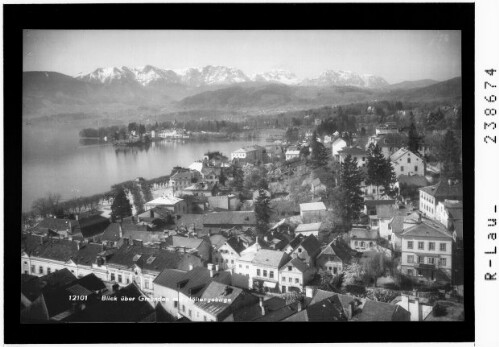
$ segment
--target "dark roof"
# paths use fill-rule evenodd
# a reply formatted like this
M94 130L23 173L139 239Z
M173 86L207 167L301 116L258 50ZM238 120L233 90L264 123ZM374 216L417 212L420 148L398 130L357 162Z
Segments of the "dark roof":
M349 235L351 239L359 239L372 240L376 240L378 237L378 231L376 230L371 230L360 228L354 228L350 231Z
M193 226L197 229L202 229L203 227L204 215L202 214L182 214L178 220L176 221L176 225L179 226L183 225L187 227L189 227Z
M367 157L367 151L361 148L357 147L346 147L338 151L338 154L346 156L351 155L366 155Z
M78 251L77 245L76 241L71 241L67 239L63 239L47 237L43 237L38 235L23 235L22 240L22 245L21 249L31 256L32 256L66 262L72 258Z
M42 294L42 289L47 288L53 290L57 288L62 287L78 279L66 268L63 269L53 272L44 276L40 277L29 275L22 274L21 279L21 291L30 301L34 300Z
M145 296L133 282L110 296L116 297L118 301L101 301L88 307L85 309L67 318L65 321L76 322L139 322L145 320L149 320L149 317L155 313L155 309L151 303L147 301L140 301L139 298ZM134 301L121 302L121 297L135 298Z
M347 321L347 319L343 312L341 304L337 296L333 296L320 301L315 303L308 306L303 310L283 320L286 321L294 321L317 322L326 322L343 321Z
M393 233L398 234L402 232L404 224L405 216L397 215L396 216L395 215L390 223L389 222L389 227L392 229Z
M104 251L104 247L100 244L92 243L86 244L81 244L80 249L72 258L74 262L81 265L90 266L94 263L96 259L98 254Z
M419 187L423 187L428 185L428 181L424 176L418 175L400 175L396 178L399 183L399 185L403 185Z
M316 261L317 265L322 266L324 266L326 262L330 261L333 262L342 262L341 258L334 254L322 254L318 256Z
M64 219L54 218L45 218L39 223L35 226L35 229L47 228L55 231L62 230L69 230L72 225L71 222L76 222L65 218Z
M316 237L313 235L309 235L300 243L301 247L302 247L307 251L309 255L313 255L315 253L320 251L320 244Z
M302 273L309 269L309 266L298 258L295 258L293 259L284 265L283 265L282 269L285 269L287 265L288 266L292 266L299 270Z
M123 266L127 268L132 268L135 264L142 269L155 272L160 272L166 269L185 269L189 267L189 265L197 266L202 263L199 257L186 253L174 252L162 249L138 245L122 245L108 261L108 265L114 265Z
M298 312L298 302L294 302L292 303L287 305L281 308L274 311L270 311L265 313L265 315L255 319L252 321L263 322L275 322L282 321L286 318Z
M385 199L381 199L377 200L365 200L364 203L367 207L369 207L381 205L391 205L395 204L395 200L388 199L384 200Z
M106 288L106 287L102 280L95 275L95 274L91 273L77 280L78 284L89 290L94 292L102 290Z
M83 218L78 221L80 226L81 233L84 238L89 238L103 233L110 223L108 219L99 215L94 215L84 218Z
M354 316L353 320L360 321L384 321L405 320L409 320L410 314L404 309L398 305L394 305L377 301L367 300L362 307L362 311ZM399 319L403 317L407 319Z
M262 317L262 310L259 303L255 303L255 304L242 307L233 312L234 321L240 321L244 322L253 321ZM263 301L263 305L267 314L278 311L282 309L287 306L286 302L284 299L277 297L272 297Z
M236 252L239 254L245 249L244 245L239 241L237 237L232 237L227 240L227 244Z
M449 185L447 180L443 179L438 183L434 185L425 187L419 189L423 191L434 197L438 200L442 200L446 199L453 200L453 199L458 200L462 200L463 194L463 187L461 181L455 184Z
M403 134L398 133L396 134L387 134L381 135L379 136L379 140L377 143L379 147L399 147L399 148L405 145L407 141L407 136Z
M204 219L203 223L205 227L212 225L256 225L256 219L254 211L225 211L223 212L216 212L204 215Z
M120 233L119 231L120 223L111 223L105 229L101 238L102 241L112 241L116 242L120 240ZM147 231L147 225L136 224L128 222L121 223L122 230L124 235L133 231Z

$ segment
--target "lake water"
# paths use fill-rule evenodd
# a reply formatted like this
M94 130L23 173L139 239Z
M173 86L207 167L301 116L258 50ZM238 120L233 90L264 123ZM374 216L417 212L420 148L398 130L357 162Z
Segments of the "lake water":
M194 161L201 159L205 152L218 150L230 157L230 153L239 147L253 143L264 143L259 141L255 142L247 141L181 142L155 142L147 149L132 148L118 149L108 144L99 144L87 145L85 141L80 141L78 134L79 129L70 129L63 127L46 127L28 126L23 128L22 171L22 207L24 212L30 210L33 201L50 193L59 193L64 200L78 196L87 196L110 190L111 185L140 177L149 179L170 174L171 170L174 166L188 166Z

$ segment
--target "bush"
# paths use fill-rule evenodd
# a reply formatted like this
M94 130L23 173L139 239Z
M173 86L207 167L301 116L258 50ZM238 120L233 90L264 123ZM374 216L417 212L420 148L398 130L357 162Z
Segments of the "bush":
M447 314L447 308L443 305L442 304L437 302L434 306L433 309L433 314L435 317L439 317L444 316Z

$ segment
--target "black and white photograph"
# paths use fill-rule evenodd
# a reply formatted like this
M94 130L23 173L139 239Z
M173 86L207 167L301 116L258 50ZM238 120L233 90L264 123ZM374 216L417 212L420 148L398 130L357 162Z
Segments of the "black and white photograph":
M469 27L447 24L443 11L441 28L405 17L415 28L395 22L380 28L362 22L372 7L347 7L353 21L343 26L304 24L292 29L286 25L236 26L190 26L190 16L178 18L167 28L143 28L133 25L94 25L78 20L72 28L68 8L55 7L52 15L64 24L43 26L43 11L32 26L22 24L15 40L22 55L18 71L19 121L11 126L20 147L13 165L18 183L16 208L21 230L9 227L9 254L20 254L21 268L10 275L19 285L14 301L20 296L19 318L11 317L19 332L46 325L55 332L58 326L104 326L108 323L161 323L197 338L195 327L208 327L202 331L237 328L237 332L259 331L252 323L267 323L264 330L286 333L288 342L300 329L346 330L358 342L366 325L376 327L376 341L396 341L397 330L419 332L426 324L439 342L449 337L438 335L439 326L456 333L452 341L474 330L474 156L474 133L472 92L473 62L462 57L471 56ZM100 5L80 5L84 15L94 11L101 19L116 9L136 9L114 3L98 14ZM174 7L142 6L136 15L144 20L144 12L165 9L165 19L181 12ZM269 23L279 8L266 12L263 4L247 13L268 13L263 23ZM222 4L210 13L192 4L197 12L225 17ZM4 124L4 151L8 146L10 125ZM332 9L321 18L341 16ZM245 10L233 5L230 16ZM397 17L396 11L379 18ZM289 11L294 19L299 9Z
M42 321L75 322L212 321L457 321L465 318L462 243L463 234L461 64L460 31L347 30L313 31L177 31L25 30L23 34L23 215L21 320L26 323Z

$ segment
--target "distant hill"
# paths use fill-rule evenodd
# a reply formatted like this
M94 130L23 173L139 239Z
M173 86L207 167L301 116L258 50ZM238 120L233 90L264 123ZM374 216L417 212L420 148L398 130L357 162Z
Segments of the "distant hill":
M426 87L440 82L435 80L429 79L421 79L423 80L409 81L405 81L387 86L387 89L393 90L398 89L409 89Z
M392 98L396 98L404 101L421 102L428 102L438 100L444 100L448 102L460 102L462 99L462 77L457 77L452 79L430 85L426 87L401 90L400 89L381 94L380 97L389 99Z

